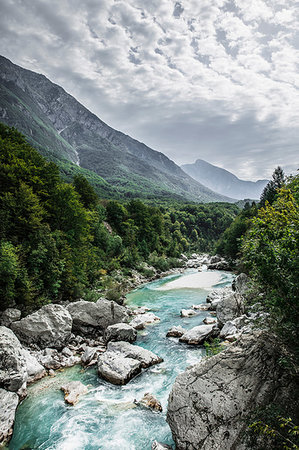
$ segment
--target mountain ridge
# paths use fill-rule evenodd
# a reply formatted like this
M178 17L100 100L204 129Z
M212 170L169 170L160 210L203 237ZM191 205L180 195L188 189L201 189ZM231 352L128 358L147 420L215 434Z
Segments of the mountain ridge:
M141 188L145 195L175 195L195 202L224 201L235 201L232 199L215 193L192 178L164 154L153 149L123 133L112 128L81 104L61 87L42 75L23 68L14 64L6 58L1 55L0 60L0 93L1 99L0 120L10 126L14 126L21 131L36 148L43 153L47 153L58 159L66 159L96 173L110 184L128 194L131 192L137 194Z
M263 189L268 182L268 180L257 180L256 182L243 180L239 179L237 176L225 169L221 168L201 159L197 159L193 164L185 164L180 166L185 172L196 180L200 179L203 184L216 192L241 200L246 198L251 199L259 199L260 196Z

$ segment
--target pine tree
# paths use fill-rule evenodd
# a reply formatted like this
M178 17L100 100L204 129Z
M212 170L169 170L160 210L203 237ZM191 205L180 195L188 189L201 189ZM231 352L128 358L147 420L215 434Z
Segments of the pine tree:
M275 201L277 194L278 190L285 184L285 176L283 171L281 167L278 166L273 173L272 178L265 187L261 195L260 200L259 206L264 208L266 201L268 201L270 205Z

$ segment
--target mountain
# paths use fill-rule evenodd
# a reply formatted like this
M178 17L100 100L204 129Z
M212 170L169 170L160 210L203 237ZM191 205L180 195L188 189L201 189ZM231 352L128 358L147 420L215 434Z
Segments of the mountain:
M249 181L245 181L240 179L230 172L226 170L213 165L203 160L199 159L194 162L196 163L182 165L181 167L186 173L212 190L223 195L239 199L259 199L263 189L268 182L268 180L259 180L255 182Z
M199 202L228 201L234 201L224 196L217 194L193 179L165 155L110 127L87 109L61 87L53 83L43 75L21 68L5 58L0 56L0 120L10 126L14 126L25 135L30 143L34 146L45 156L54 160L69 171L76 171L75 165L93 172L100 176L99 183L105 183L125 196L137 196L145 198L174 198Z

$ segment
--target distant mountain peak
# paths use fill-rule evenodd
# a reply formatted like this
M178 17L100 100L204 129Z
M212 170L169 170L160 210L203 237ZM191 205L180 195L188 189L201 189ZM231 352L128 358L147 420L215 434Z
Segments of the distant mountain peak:
M94 172L106 180L113 188L115 187L128 196L139 196L149 198L171 198L199 202L222 201L235 201L230 198L214 192L191 177L165 155L150 148L125 134L113 129L92 113L61 87L53 83L43 75L22 68L14 64L4 57L0 57L0 120L10 126L14 126L25 135L30 143L46 156L58 160L68 160Z
M268 182L268 180L259 180L255 182L242 180L227 170L211 164L206 161L198 158L193 164L185 164L181 166L183 170L197 181L203 184L212 190L223 195L239 199L251 198L252 199L259 199L263 189Z

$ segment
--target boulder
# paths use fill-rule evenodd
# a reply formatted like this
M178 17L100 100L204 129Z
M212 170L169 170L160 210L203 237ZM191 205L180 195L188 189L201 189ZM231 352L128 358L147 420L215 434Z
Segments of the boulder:
M298 408L298 388L290 375L278 362L281 356L281 347L277 342L277 338L266 333L258 332L251 335L244 335L237 341L213 357L205 358L199 363L189 368L177 377L169 397L167 417L176 446L179 450L192 449L239 449L252 448L248 446L243 446L242 441L248 418L258 408L264 408L269 405L273 404L286 406L294 411Z
M96 332L103 334L106 328L110 325L122 322L126 322L128 318L127 309L113 301L111 301L101 298L95 303L81 300L81 301L70 303L67 308L73 320L73 332L85 335L92 335Z
M208 325L213 324L214 324L218 321L215 318L211 317L207 317L203 319L203 323Z
M137 404L136 405L145 407L154 410L152 411L162 412L162 406L160 402L151 394L146 392L140 401L135 401L133 402Z
M61 389L64 393L64 396L65 402L71 405L74 405L78 403L79 399L79 397L87 393L88 391L87 386L86 386L79 381L72 381L68 383L62 386L61 385Z
M92 347L86 347L83 354L81 356L81 361L83 365L90 365L95 358L96 354L96 348Z
M13 308L7 308L6 310L2 312L0 319L0 326L4 326L8 328L9 328L12 322L19 321L21 317L21 311L17 309Z
M225 323L236 318L244 313L244 300L242 296L235 292L228 295L223 298L221 302L218 303L216 310L218 323L221 329Z
M12 434L16 410L19 402L19 398L17 394L0 388L0 445L4 443L9 440Z
M249 288L249 285L250 279L245 273L241 273L233 280L232 285L232 289L242 295L245 295Z
M28 376L22 347L18 339L12 331L5 327L0 327L0 386L9 391L16 392L23 396L26 388L26 384Z
M168 337L181 337L186 331L185 329L180 326L174 326L170 329L169 329L166 335Z
M192 345L198 345L202 344L207 340L213 337L217 337L219 333L219 329L214 325L201 325L193 328L184 333L184 335L180 337L179 341L182 342Z
M209 310L209 305L207 304L199 304L197 305L192 305L192 307L194 310L198 310L205 311Z
M160 318L156 316L152 313L146 313L138 315L130 322L130 324L131 326L137 330L143 329L146 327L145 326L156 323L156 322L160 321Z
M21 341L26 344L36 344L41 348L50 347L59 348L63 348L68 341L71 335L72 323L72 319L67 309L60 305L56 304L50 304L42 307L42 308L20 320L11 324L11 328Z
M102 355L99 356L98 361L98 374L104 379L115 385L123 385L130 381L132 378L141 372L141 365L140 361L125 356L117 353L107 351Z
M117 324L111 325L106 329L105 334L105 340L106 342L113 341L124 341L132 343L136 340L137 336L137 332L135 328L134 329L131 325L124 323L121 323Z
M172 450L172 447L166 444L161 443L155 440L152 444L151 449L154 450Z
M180 313L180 316L184 318L189 317L190 317L196 314L196 313L193 309L185 310L187 309L182 309Z
M46 375L46 371L44 367L39 363L35 356L31 354L28 350L24 349L22 349L22 354L24 358L28 376L27 383L31 383L38 380L42 378Z
M140 361L142 368L146 368L164 361L163 359L152 352L139 346L130 344L131 343L119 341L121 342L109 342L107 349L107 351L120 354L126 357L132 358L136 360Z
M211 303L216 300L221 300L226 296L232 293L233 292L231 288L229 287L223 287L225 288L220 288L212 290L208 295L207 294L206 301L207 303Z
M136 375L141 372L142 368L146 368L152 365L162 362L162 358L147 350L135 345L133 345L127 342L120 341L118 342L109 342L106 352L98 357L98 374L106 380L114 384L121 385L125 384L129 381Z
M231 266L230 265L227 261L223 260L220 261L215 263L210 264L209 263L207 268L210 270L227 270L227 271L231 270Z

